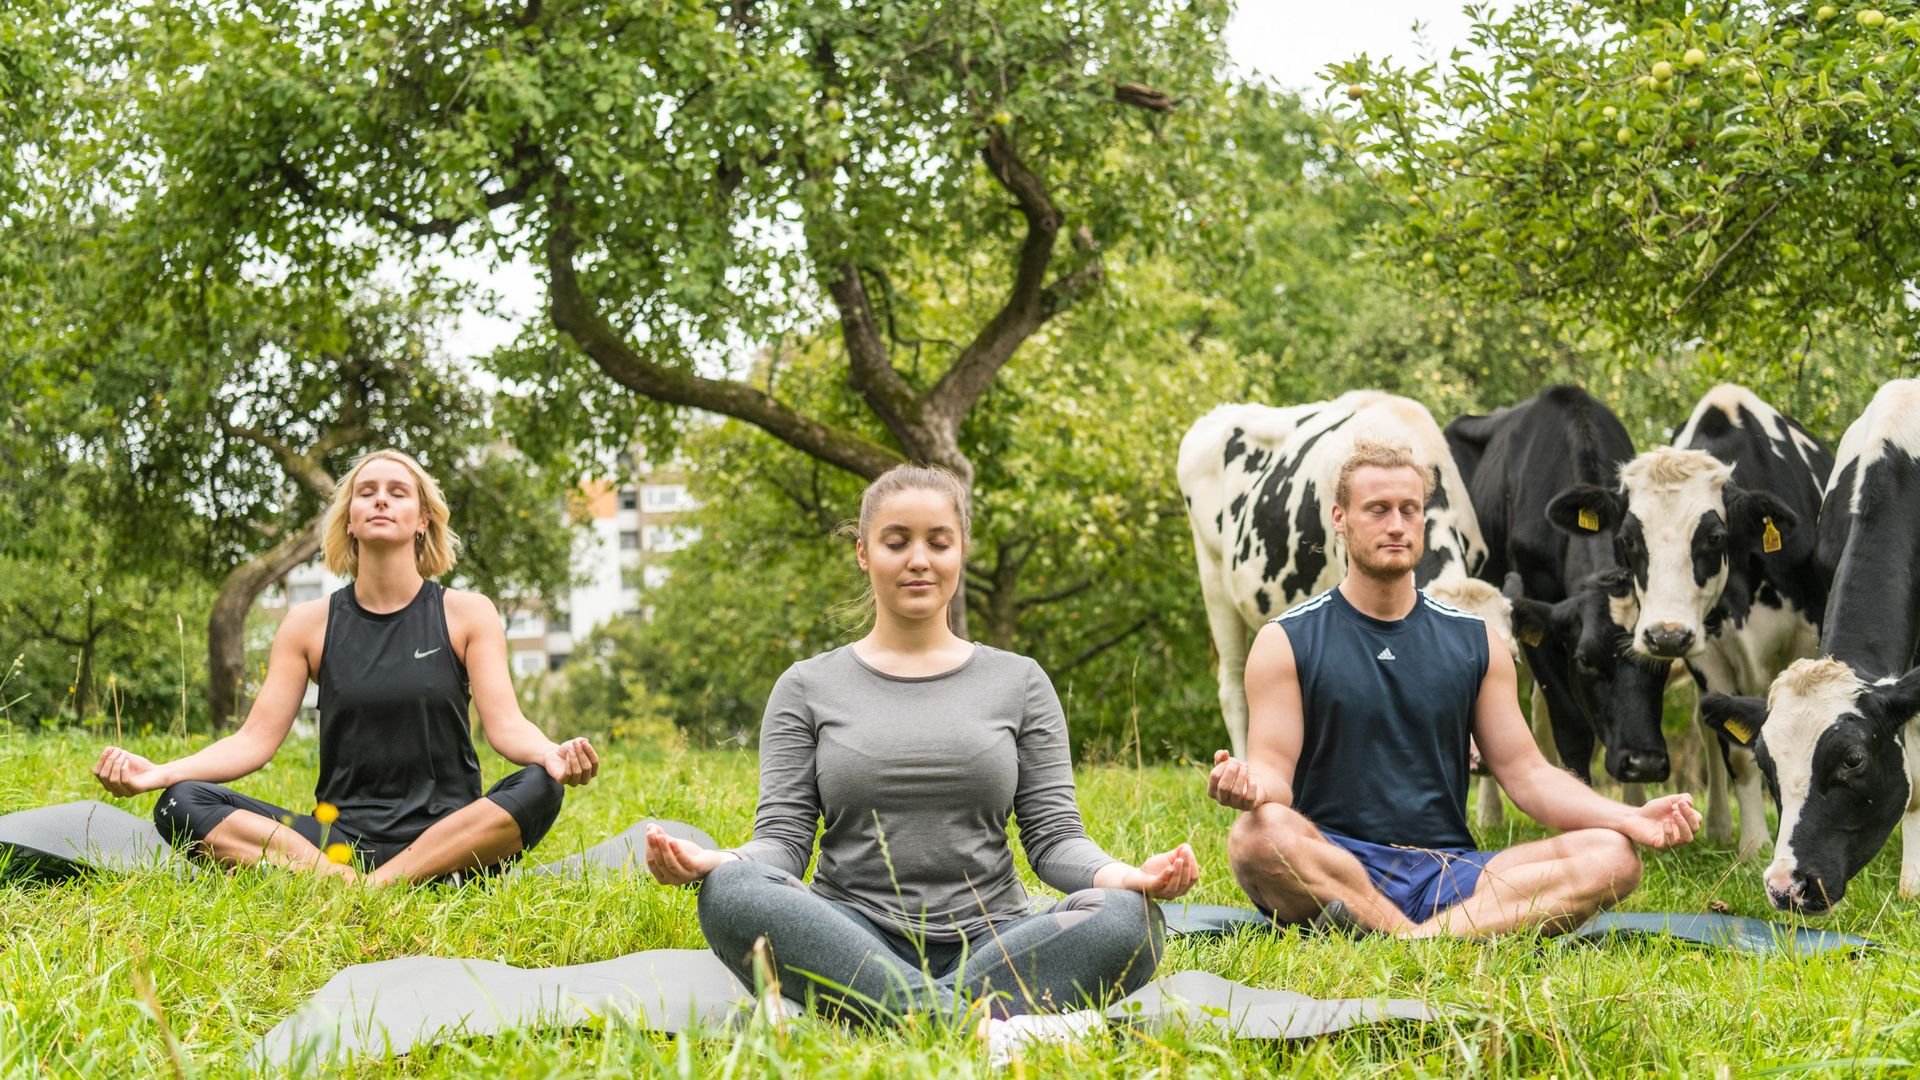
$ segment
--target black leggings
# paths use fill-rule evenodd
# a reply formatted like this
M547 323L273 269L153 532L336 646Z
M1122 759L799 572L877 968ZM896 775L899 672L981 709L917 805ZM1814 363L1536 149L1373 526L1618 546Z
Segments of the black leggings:
M356 860L373 869L388 861L416 840L419 835L395 840L372 839L360 833L344 818L326 826L309 814L295 814L279 806L237 792L222 785L198 781L183 781L164 789L154 809L154 821L161 835L177 846L198 849L212 830L236 810L246 810L289 827L319 849L339 842L349 845ZM523 850L531 849L548 833L560 810L565 790L539 765L530 765L500 780L482 796L506 810L520 828ZM517 852L488 869L500 868L517 858Z

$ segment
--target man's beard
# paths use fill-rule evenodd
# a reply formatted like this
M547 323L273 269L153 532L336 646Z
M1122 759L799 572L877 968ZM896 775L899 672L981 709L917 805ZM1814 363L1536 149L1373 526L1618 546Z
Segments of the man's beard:
M1381 581L1395 581L1414 572L1422 553L1418 546L1410 544L1404 554L1384 557L1380 553L1349 548L1350 567L1364 576Z

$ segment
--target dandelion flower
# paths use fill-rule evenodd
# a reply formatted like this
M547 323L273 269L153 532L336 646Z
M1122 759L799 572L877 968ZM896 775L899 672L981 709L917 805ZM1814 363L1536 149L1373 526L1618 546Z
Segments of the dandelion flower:
M327 802L321 802L316 805L313 815L318 822L324 825L329 825L338 820L339 812L336 806Z
M342 842L335 842L326 847L325 854L332 863L343 865L347 864L352 859L352 850L349 845Z

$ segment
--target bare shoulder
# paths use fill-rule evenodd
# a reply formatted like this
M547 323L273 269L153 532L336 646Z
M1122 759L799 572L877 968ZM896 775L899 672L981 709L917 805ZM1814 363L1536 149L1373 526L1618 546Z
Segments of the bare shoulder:
M278 637L293 641L320 640L323 636L329 613L329 597L322 597L292 605L283 620L277 633Z
M1266 623L1257 633L1248 657L1248 668L1257 667L1276 674L1290 674L1295 666L1294 652L1285 630L1279 621Z
M500 619L497 607L490 598L479 592L448 588L444 593L445 609L450 625L466 629L492 624L499 625Z

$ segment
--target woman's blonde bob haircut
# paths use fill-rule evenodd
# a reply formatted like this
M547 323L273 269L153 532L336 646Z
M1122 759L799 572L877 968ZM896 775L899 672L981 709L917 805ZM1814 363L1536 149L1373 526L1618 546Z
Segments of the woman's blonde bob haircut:
M461 544L459 537L451 530L449 508L436 481L410 455L394 449L379 449L361 455L336 484L322 524L322 542L325 564L332 573L349 577L358 576L358 541L349 534L350 505L359 474L366 465L375 460L391 460L405 467L413 477L425 526L424 535L417 536L415 546L417 570L425 578L435 578L445 574L454 567Z

